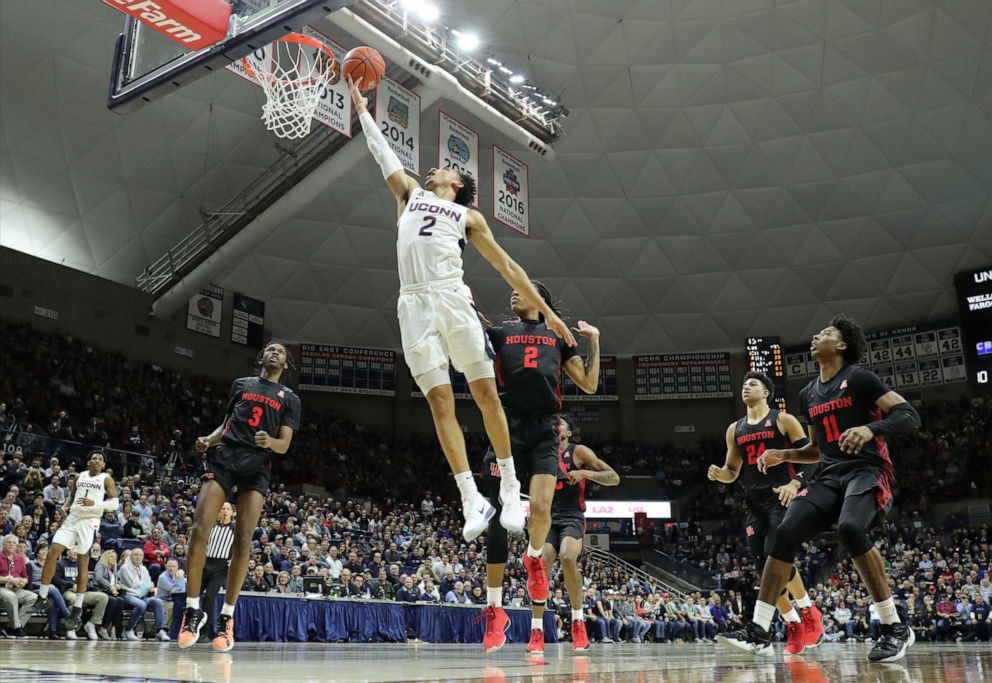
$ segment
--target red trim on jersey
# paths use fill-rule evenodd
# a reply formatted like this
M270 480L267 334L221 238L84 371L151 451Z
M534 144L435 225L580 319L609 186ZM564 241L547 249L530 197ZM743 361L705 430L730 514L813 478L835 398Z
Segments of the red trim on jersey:
M874 446L883 460L882 474L879 479L876 495L876 501L879 510L887 508L893 500L892 487L894 480L894 466L884 437L876 436L873 440ZM869 422L880 421L884 416L880 408L876 407L869 413Z
M558 464L559 470L567 476L567 469L563 458L563 454L567 446L562 444L561 435L561 430L560 426L561 422L556 416L554 429L556 441L558 445L557 450Z
M579 509L584 513L586 509L585 496L584 497L586 480L582 479L579 483Z
M790 478L794 480L796 477L796 470L794 464L794 463L789 462L791 463L787 463L788 467L788 470Z
M494 360L494 368L497 380L500 387L504 387L505 385L502 374L501 367L501 356L497 353Z

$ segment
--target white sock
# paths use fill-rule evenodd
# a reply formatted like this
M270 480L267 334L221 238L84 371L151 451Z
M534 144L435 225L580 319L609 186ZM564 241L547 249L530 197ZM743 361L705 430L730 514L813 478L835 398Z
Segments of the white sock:
M512 482L516 477L514 458L510 457L505 459L497 458L496 462L497 462L499 468L501 480L501 484L508 482Z
M40 599L45 599L48 595L50 587L51 589L51 584L41 584L39 591L39 595Z
M532 621L531 626L532 630L536 629L537 630L543 630L543 619L535 617L532 617Z
M755 604L753 621L767 631L770 627L770 625L775 613L775 606L758 600Z
M808 593L806 593L800 598L795 598L795 601L798 608L802 609L806 609L812 607L812 603Z
M890 598L880 602L875 603L881 623L886 625L891 624L900 623L900 622L893 598L890 595Z
M786 623L801 623L801 619L799 615L796 610L793 608L787 612L781 614L783 619Z
M541 557L543 556L543 549L535 549L532 545L528 544L527 552L527 556L534 558Z
M186 601L187 608L200 609L200 597L189 597Z
M235 605L231 605L225 602L222 607L221 614L224 615L233 617L235 609Z
M471 471L465 471L454 475L455 480L462 498L463 504L473 499L478 491L473 475Z
M489 587L487 589L487 605L491 606L502 607L502 587L495 588Z
M583 622L584 618L583 613L581 609L572 609L571 612L573 622Z
M78 593L75 597L74 603L74 607L77 608L82 609L84 601L85 593Z

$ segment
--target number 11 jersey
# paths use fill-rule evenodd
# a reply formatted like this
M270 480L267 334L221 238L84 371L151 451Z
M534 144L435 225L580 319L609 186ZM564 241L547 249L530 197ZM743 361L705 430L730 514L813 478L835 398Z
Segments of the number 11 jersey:
M411 192L403 212L397 221L397 261L401 288L456 279L460 281L463 276L462 254L466 239L466 224L468 208L440 198L428 190L417 188Z
M879 436L865 443L859 454L847 454L840 450L839 437L848 429L867 425L882 418L882 412L875 404L879 398L890 391L874 373L857 365L845 365L829 382L821 382L818 376L799 393L799 418L811 427L813 440L818 445L822 464L816 478L832 475L841 477L869 467L891 472L892 464L885 440Z

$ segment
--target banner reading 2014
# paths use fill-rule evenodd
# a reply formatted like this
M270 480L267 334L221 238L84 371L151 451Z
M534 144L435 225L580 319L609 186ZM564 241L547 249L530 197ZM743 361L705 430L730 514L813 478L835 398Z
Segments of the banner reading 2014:
M384 77L376 90L375 120L391 148L396 153L405 169L415 175L419 175L420 157L420 126L421 104L419 96L390 79Z
M460 172L464 171L473 176L478 183L479 175L478 157L479 149L479 137L477 133L441 110L439 114L438 159L438 169L445 169L452 168ZM472 206L478 209L478 192Z
M493 199L494 203L493 214L496 220L529 237L528 166L499 147L493 145Z

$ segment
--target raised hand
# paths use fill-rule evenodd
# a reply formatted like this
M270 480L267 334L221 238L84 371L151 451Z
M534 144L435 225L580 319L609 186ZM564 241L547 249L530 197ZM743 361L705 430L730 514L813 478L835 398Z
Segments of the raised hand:
M367 98L362 93L359 88L352 79L349 74L346 79L353 104L358 114L364 113L368 111L367 107L368 103Z
M599 329L583 320L579 320L577 327L572 328L573 331L580 335L589 339L595 339L599 337L600 333Z
M552 313L546 317L546 326L555 333L558 337L563 339L569 347L575 347L576 343L575 339L571 331L567 325L558 315Z

